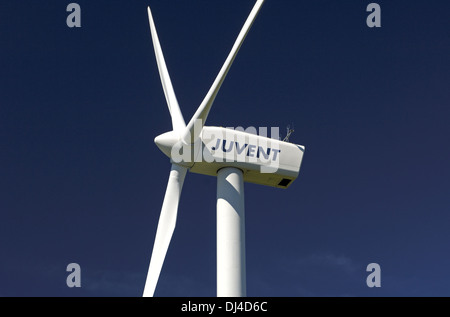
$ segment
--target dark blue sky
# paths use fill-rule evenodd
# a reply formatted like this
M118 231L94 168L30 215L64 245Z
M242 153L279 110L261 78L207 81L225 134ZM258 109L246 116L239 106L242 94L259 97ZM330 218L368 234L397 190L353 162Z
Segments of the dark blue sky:
M279 127L283 136L288 123L296 127L290 141L307 146L299 178L286 190L245 184L246 212L247 296L449 296L450 188L450 25L448 1L376 1L381 7L381 28L369 28L366 23L368 1L320 1L266 0L224 83L206 124L233 127ZM151 5L164 54L184 118L188 121L206 94L255 1L172 0L168 1L76 1L81 7L81 28L68 28L66 22L68 1L1 1L0 5L0 296L142 296L160 210L170 168L169 160L153 143L154 137L172 128L160 81L150 37L146 6ZM159 296L216 296L215 223L216 178L188 173L183 190L177 225L155 294ZM81 266L81 288L66 287L66 266L74 261ZM381 288L368 288L366 266L373 261L381 266Z

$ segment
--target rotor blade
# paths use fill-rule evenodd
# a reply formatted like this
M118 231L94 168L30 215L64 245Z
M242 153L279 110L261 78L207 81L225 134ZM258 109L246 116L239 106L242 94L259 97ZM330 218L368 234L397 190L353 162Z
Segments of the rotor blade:
M165 96L171 116L172 122L172 126L174 131L182 131L186 125L177 101L177 100L171 81L165 61L159 40L154 22L151 11L148 5L148 14L151 33L152 39L159 72Z
M187 170L188 169L177 164L172 164L171 170L163 203L159 220L155 239L151 258L143 295L145 297L152 297L154 293L156 286L162 267L176 224L177 212L180 197L183 184Z
M201 131L196 124L196 120L200 120L201 127L203 127L216 96L232 64L244 40L256 17L264 1L265 0L257 0L257 1L249 15L234 44L225 62L212 85L204 99L199 107L189 122L182 137L184 142L187 144L192 144L199 135Z

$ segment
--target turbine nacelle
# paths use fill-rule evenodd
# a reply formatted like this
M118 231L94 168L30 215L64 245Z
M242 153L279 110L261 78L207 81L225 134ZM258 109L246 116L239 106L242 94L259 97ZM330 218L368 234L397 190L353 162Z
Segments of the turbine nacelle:
M176 164L189 168L191 172L216 177L219 170L226 167L234 167L243 171L244 181L262 185L283 188L289 187L299 174L304 151L303 146L242 131L228 128L204 126L193 144L185 144L177 132L172 131L161 134L155 138L155 142L159 149Z

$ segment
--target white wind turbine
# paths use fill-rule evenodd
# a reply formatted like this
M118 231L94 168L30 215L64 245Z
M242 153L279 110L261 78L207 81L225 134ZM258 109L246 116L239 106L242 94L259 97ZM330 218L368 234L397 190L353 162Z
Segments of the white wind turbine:
M217 177L217 297L230 296L235 297L246 296L244 195L243 188L244 181L286 189L297 177L299 172L304 150L302 146L240 131L217 127L206 127L204 124L216 96L230 68L232 63L264 1L257 0L220 71L204 99L187 125L184 120L179 107L162 52L152 15L148 6L148 12L151 34L159 72L162 84L172 121L172 131L160 135L155 138L155 143L171 160L172 164L158 225L143 296L153 296L166 254L174 231L179 201L184 180L188 171Z

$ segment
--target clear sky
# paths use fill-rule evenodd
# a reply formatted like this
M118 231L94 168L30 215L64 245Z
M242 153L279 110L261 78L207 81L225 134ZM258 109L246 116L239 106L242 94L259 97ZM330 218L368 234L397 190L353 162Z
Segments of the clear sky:
M381 28L369 28L366 23L368 0L330 1L266 0L214 103L206 125L233 127L279 127L283 137L287 124L296 127L290 141L307 147L298 179L287 190L245 184L247 272L247 296L449 296L450 238L450 25L448 1L377 1L381 8ZM0 296L142 296L143 289L170 167L169 159L153 144L154 137L172 128L158 73L149 30L146 6L150 4L180 108L188 122L212 83L255 1L251 0L77 1L81 8L81 28L68 28L66 7L71 1L0 1ZM188 173L183 189L177 225L156 290L155 296L216 296L216 178ZM68 288L66 282L68 263L80 264L82 288ZM381 268L381 288L369 288L366 283L368 263L378 263Z

